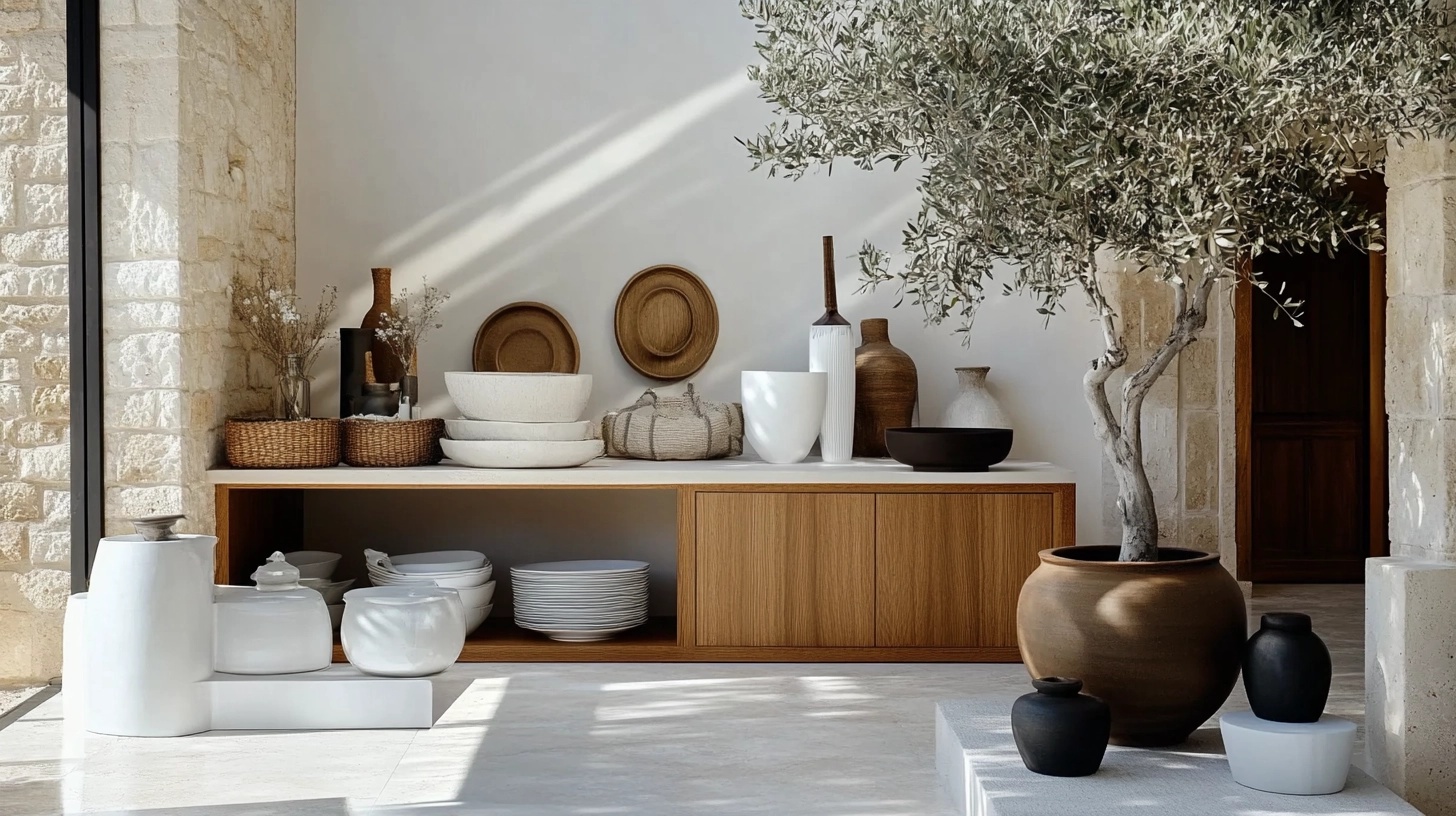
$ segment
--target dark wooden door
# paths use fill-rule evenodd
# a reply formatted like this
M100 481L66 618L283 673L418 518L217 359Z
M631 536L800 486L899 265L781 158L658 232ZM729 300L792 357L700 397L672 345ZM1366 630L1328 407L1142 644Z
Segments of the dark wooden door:
M1259 582L1326 582L1363 580L1363 561L1371 552L1370 434L1385 434L1385 428L1371 428L1370 305L1370 258L1356 249L1346 249L1333 258L1317 255L1264 255L1256 265L1270 295L1304 301L1299 327L1287 314L1278 313L1274 299L1256 291L1251 294L1251 424L1250 479L1252 580Z

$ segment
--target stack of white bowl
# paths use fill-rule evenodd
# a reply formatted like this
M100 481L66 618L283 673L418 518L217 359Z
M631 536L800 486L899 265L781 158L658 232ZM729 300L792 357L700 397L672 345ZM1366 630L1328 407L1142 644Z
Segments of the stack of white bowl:
M467 634L471 633L485 621L491 610L495 583L491 578L494 568L483 553L461 550L437 551L391 556L375 550L365 550L366 564L371 582L376 586L436 586L455 590L459 595L465 613Z
M343 600L344 593L356 580L333 581L332 577L342 557L341 554L322 551L301 550L284 554L284 560L299 570L300 585L317 590L323 596L327 605L333 628L337 630L340 626L345 606Z
M556 641L583 642L605 640L645 622L648 614L649 564L639 561L609 560L584 560L530 564L511 567L516 625L539 632Z
M463 417L446 421L447 437L440 442L446 456L460 465L485 468L551 468L580 466L603 454L603 443L594 437L593 423L581 420L592 390L591 375L537 373L445 372L446 387Z

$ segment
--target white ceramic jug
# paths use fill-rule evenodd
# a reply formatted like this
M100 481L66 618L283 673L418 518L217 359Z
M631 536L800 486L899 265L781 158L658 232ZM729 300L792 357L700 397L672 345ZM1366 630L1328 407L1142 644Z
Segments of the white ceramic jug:
M123 736L178 736L209 730L211 717L209 689L203 682L213 674L213 583L215 536L173 534L171 527L182 516L158 516L135 520L138 534L102 538L94 563L86 605L85 727L92 732Z

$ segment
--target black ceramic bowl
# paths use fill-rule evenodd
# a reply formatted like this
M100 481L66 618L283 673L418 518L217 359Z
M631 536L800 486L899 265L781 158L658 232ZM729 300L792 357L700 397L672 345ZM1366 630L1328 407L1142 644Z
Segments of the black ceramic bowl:
M1012 446L1013 434L1011 429L989 428L950 428L918 427L885 430L886 443L890 456L901 463L912 466L915 471L932 472L973 472L986 471L989 467L1002 461L1008 456Z

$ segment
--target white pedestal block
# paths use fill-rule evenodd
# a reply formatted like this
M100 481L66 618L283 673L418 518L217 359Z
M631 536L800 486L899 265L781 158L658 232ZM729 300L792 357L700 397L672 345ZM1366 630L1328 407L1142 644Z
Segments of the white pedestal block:
M433 723L433 686L430 678L391 678L366 675L351 666L339 664L316 672L287 675L233 675L217 673L207 682L211 696L213 730L317 730L409 728L430 728Z
M1233 778L1240 784L1258 790L1284 794L1317 795L1337 793L1345 787L1354 745L1356 726L1350 721L1326 715L1314 723L1286 723L1263 720L1246 710L1223 715L1220 719L1220 727Z
M1137 749L1110 745L1099 772L1088 777L1068 778L1041 776L1026 769L1017 753L1010 727L1010 708L1015 696L990 695L966 700L944 701L937 705L936 756L938 774L955 802L955 812L969 816L1103 816L1133 814L1168 816L1291 816L1295 814L1325 814L1329 816L1419 816L1420 812L1355 767L1350 770L1345 791L1335 796L1287 796L1244 787L1233 780L1217 729L1202 729L1185 745L1159 749Z

